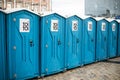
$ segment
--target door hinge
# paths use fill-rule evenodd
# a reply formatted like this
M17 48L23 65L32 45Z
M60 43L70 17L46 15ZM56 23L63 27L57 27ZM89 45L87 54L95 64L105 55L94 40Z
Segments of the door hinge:
M46 43L45 47L48 48L48 45Z
M48 72L48 68L44 69L47 71L45 72Z
M15 79L17 76L17 74L12 75L14 76Z
M70 42L68 42L68 46L70 46Z
M16 18L13 18L14 23L16 20Z
M13 46L13 49L16 50L16 46Z
M69 64L66 65L69 66Z
M48 23L48 20L45 22Z

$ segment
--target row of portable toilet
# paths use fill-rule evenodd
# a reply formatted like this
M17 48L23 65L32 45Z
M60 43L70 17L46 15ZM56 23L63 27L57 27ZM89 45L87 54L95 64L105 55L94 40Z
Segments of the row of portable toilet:
M97 28L96 32L97 30L96 35L97 33L96 40L96 60L99 61L115 57L118 55L117 52L117 47L118 35L118 31L119 23L115 20L111 20L107 19L109 20L102 19L104 20L99 20L97 23Z
M21 10L17 11L10 12L6 11L0 11L0 34L1 32L0 43L1 46L0 51L0 80L12 80L17 79L22 80L40 76L44 76L60 72L60 71L64 71L67 69L75 68L76 67L81 66L95 62L96 60L99 61L118 56L117 54L119 54L120 56L120 47L117 48L117 44L120 45L120 35L118 35L118 31L119 30L120 33L120 28L118 29L118 28L119 24L115 20L111 22L106 21L108 20L103 19L99 21L97 21L94 19L90 17L83 20L77 16L73 16L68 18L67 19L57 14L56 13L44 16L40 16L34 13L27 10Z

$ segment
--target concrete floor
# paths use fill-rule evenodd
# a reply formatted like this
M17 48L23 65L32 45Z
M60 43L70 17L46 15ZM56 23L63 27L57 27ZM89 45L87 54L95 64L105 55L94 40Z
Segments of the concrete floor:
M107 61L99 62L92 64L81 67L83 68L78 68L66 71L65 73L61 73L53 75L46 77L42 78L44 79L38 79L41 80L120 80L120 57L112 59L111 59Z

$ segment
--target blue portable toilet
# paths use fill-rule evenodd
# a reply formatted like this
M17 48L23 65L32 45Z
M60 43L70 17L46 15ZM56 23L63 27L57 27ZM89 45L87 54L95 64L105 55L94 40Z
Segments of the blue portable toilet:
M6 72L6 67L5 69L6 65L6 44L5 40L6 42L5 35L5 14L2 12L0 12L0 35L1 33L0 40L0 80L6 80L7 79L6 76L7 75Z
M117 38L118 31L118 27L119 25L117 21L114 20L110 22L109 27L108 40L108 57L111 58L118 56L117 55L117 42L118 36Z
M5 77L9 79L7 80L19 79L19 80L23 79L27 79L39 76L39 72L38 67L39 69L38 63L38 59L39 37L39 16L27 10L16 10L12 12L10 12L6 10L5 12L4 10L4 14L6 14L6 26L3 26L6 28L7 44L7 50L6 56L7 64L6 68L8 76Z
M103 19L102 19L98 21L97 22L97 33L96 46L96 61L99 61L104 60L108 58L107 47L108 33L109 22L107 20Z
M83 35L82 44L83 42L82 48L83 52L82 50L83 58L83 63L85 64L89 64L95 62L95 48L96 50L95 45L96 32L96 28L97 24L96 26L96 20L94 18L90 17L85 19L84 18L83 27Z
M81 43L82 39L82 31L83 25L82 21L83 23L82 19L75 15L73 16L72 16L66 19L66 31L65 35L66 33L65 40L65 52L66 56L65 57L66 61L65 65L66 63L66 68L69 69L77 67L81 65L82 65L82 61L81 63L82 59L82 50L81 52L82 48L81 50L82 46L82 41Z
M64 46L64 42L65 26L65 18L58 14L54 13L50 14L47 14L43 16L42 15L41 22L41 47L40 46L41 50L41 64L40 69L41 67L41 71L40 75L43 76L52 74L57 73L64 70L65 66L65 61Z

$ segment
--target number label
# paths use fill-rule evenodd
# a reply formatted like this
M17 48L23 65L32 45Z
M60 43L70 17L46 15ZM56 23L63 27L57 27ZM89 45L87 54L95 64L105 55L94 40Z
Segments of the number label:
M78 31L78 21L72 21L72 31Z
M116 29L116 24L112 24L112 31L115 31Z
M51 20L51 31L58 32L58 20Z
M88 31L92 31L92 25L93 25L91 21L89 21L88 24Z
M29 32L30 30L30 20L28 19L20 19L20 32Z
M106 29L106 24L103 22L101 27L101 31L105 31Z

